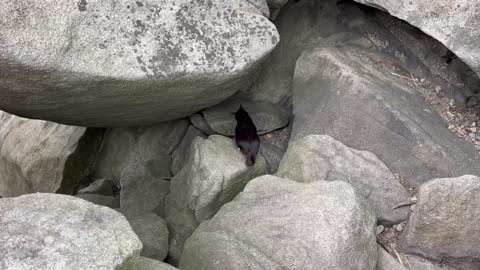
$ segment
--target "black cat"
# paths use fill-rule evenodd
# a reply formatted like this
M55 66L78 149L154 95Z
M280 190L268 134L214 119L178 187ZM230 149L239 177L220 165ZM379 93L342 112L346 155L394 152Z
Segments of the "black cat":
M235 113L235 117L237 121L235 132L235 141L241 152L245 155L246 159L246 166L252 166L255 162L257 153L258 153L260 145L260 140L257 134L257 130L255 125L250 117L241 105L237 112Z

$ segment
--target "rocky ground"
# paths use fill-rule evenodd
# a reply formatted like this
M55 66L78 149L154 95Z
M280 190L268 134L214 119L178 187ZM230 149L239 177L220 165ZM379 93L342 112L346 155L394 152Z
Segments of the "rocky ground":
M54 7L41 2L6 4L0 23L0 109L0 154L0 269L40 269L203 270L247 269L480 270L480 250L476 241L480 236L480 93L479 64L475 57L480 33L476 26L480 8L467 1L410 2L408 9L403 2L323 0L173 1L100 2L60 2ZM249 113L260 135L261 145L255 164L249 167L234 141L236 121L233 114L241 105Z

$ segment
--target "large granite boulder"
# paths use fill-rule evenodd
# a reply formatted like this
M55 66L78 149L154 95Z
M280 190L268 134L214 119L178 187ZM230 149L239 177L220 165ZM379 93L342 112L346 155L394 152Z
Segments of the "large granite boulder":
M256 163L250 167L246 167L245 158L237 148L232 139L217 135L213 135L205 139L198 137L193 141L190 152L190 157L187 163L179 173L171 179L170 192L167 196L165 209L166 217L170 232L170 259L175 264L179 259L185 242L195 229L202 221L212 218L222 205L232 200L243 188L249 180L266 173L266 161L261 155L257 156Z
M329 136L325 135L310 135L295 141L291 142L280 164L277 174L280 177L302 182L309 182L322 180L331 181L338 180L348 182L357 190L358 194L366 198L376 212L378 223L395 224L407 219L408 213L408 207L393 210L397 205L411 201L407 191L393 174L378 157L367 151L361 151L350 148Z
M480 174L480 156L473 146L450 132L440 117L410 84L404 79L393 75L385 70L393 70L397 60L369 49L370 40L352 35L337 34L328 39L321 39L311 45L310 49L304 51L297 61L293 85L293 107L294 119L292 133L293 141L311 134L326 134L353 148L372 152L382 160L390 170L412 186L418 186L422 183L433 178L457 176L467 173Z
M412 25L417 27L424 32L438 40L451 50L480 75L480 48L478 45L480 38L480 6L477 1L461 0L448 0L428 1L418 0L408 1L386 0L355 0L355 1L378 8L387 12L394 16L406 21Z
M457 263L470 263L470 268L464 269L480 269L480 249L478 242L480 235L480 217L479 213L480 205L480 177L469 175L465 175L457 178L434 179L422 185L417 195L418 201L403 233L400 244L403 251L414 254L418 254L438 261Z
M226 1L222 0L198 1L193 0L89 1L41 1L5 1L0 12L0 101L0 108L15 114L82 126L129 126L144 125L182 117L218 103L240 90L248 88L255 78L262 63L280 40L274 25L250 1L238 0Z
M114 210L96 205L74 197L65 195L36 193L13 198L6 198L0 199L0 268L7 270L20 269L24 270L63 269L93 270L100 269L116 269L131 257L139 255L142 248L142 244L123 215Z
M231 203L225 204L212 219L203 222L186 243L180 263L180 270L218 270L228 269L232 270L249 269L298 269L307 270L340 269L344 270L365 269L374 269L377 261L377 245L375 239L375 215L368 207L363 198L357 194L349 184L339 181L330 182L318 181L306 184L271 176L263 176L251 181L239 195Z
M59 192L73 194L82 179L88 172L89 166L94 157L95 151L101 140L101 131L79 127L62 125L56 123L22 118L0 111L0 196L7 197L20 195L35 192Z

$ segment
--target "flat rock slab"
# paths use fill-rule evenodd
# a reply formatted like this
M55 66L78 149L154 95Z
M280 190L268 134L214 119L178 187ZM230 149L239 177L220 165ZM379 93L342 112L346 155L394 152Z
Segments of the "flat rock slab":
M206 121L203 116L203 114L198 113L190 116L190 120L191 124L204 133L208 135L213 135L217 133L210 127Z
M95 130L82 127L68 126L46 121L26 119L4 112L0 111L0 196L6 197L17 196L34 192L55 192L59 191L63 193L72 194L85 174L94 154L95 150L100 143L101 133Z
M378 156L392 172L396 174L410 186L416 187L433 178L442 177L454 177L466 174L480 174L480 156L471 144L451 133L440 117L405 79L392 75L386 71L396 60L364 48L360 44L369 40L352 36L338 34L326 39L319 40L308 49L303 52L296 65L293 87L293 109L294 119L292 133L293 141L311 134L326 134L353 148L371 152Z
M237 123L235 119L234 114L238 109L240 105L245 109L252 119L257 129L258 134L265 134L284 127L289 124L290 114L280 106L270 102L252 101L242 99L232 98L220 104L207 109L203 111L204 118L211 129L220 134L226 136L235 136L235 128Z
M0 71L0 108L18 115L34 117L67 124L104 127L146 125L182 117L218 103L240 90L247 88L257 76L259 68L279 41L279 36L274 25L253 4L243 0L212 0L207 3L191 0L91 1L87 0L77 1L60 0L53 2L41 2L28 0L4 3L0 12Z
M280 177L306 183L323 180L330 181L340 180L350 183L361 196L365 197L375 210L379 224L395 224L407 219L408 213L408 208L392 209L398 205L410 201L408 192L379 158L368 151L361 151L350 148L329 136L325 135L310 135L295 141L291 142L280 164L277 174Z
M65 195L36 193L13 198L0 199L0 268L7 270L21 269L26 270L62 269L95 270L116 269L130 257L139 255L142 248L142 244L123 215L114 210L96 205L74 197Z
M401 237L400 248L407 253L418 254L424 257L447 262L451 261L468 262L472 263L471 269L478 269L480 258L480 247L477 242L480 237L480 217L479 213L480 205L480 177L468 175L456 178L434 179L422 185L417 194L418 201Z
M375 215L368 207L363 198L356 194L352 186L342 181L331 182L321 181L306 184L271 176L262 176L251 181L239 195L231 203L225 204L212 219L203 222L186 243L180 265L181 270L268 269L316 270L337 269L349 270L360 269L374 269L377 261L377 245L375 239Z

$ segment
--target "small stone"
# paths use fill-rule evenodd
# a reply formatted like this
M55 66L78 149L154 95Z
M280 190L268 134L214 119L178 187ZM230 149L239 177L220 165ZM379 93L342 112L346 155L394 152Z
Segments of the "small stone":
M442 87L440 86L435 86L435 91L437 94L441 92L442 91Z
M382 225L380 225L376 227L376 235L377 235L381 234L384 230L386 228Z
M420 81L421 83L425 83L426 82L426 78L422 78Z
M402 223L398 224L395 226L395 228L396 230L400 232L403 231L404 227L404 224Z
M476 127L477 123L476 122L472 122L471 126L474 127Z

